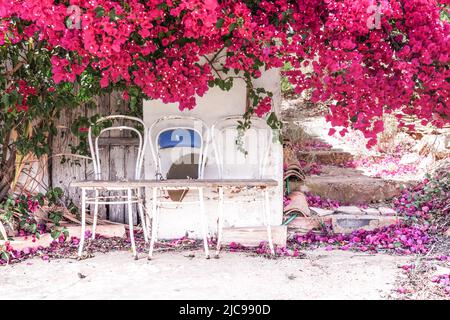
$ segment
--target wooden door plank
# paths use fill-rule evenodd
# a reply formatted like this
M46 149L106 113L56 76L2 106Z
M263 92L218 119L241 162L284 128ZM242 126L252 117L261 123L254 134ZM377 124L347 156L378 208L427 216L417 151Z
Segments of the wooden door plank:
M69 187L71 182L80 181L86 179L85 171L86 167L86 160L70 156L66 157L67 161L61 163L62 158L61 154L71 154L70 145L78 145L78 140L71 132L71 126L74 120L81 115L84 115L85 110L83 106L82 108L74 109L63 109L57 122L57 135L53 138L52 153L52 172L50 173L52 176L52 187L59 187L64 190L64 193L67 198L72 199L75 205L80 206L81 200L81 196L79 190L75 189Z
M109 180L119 180L125 178L125 156L124 152L123 147L119 146L110 146L109 161ZM109 221L124 223L125 221L125 205L110 205L109 212ZM120 106L117 104L118 100L116 95L113 92L109 97L110 113L111 115L116 114L121 114ZM110 131L110 138L119 138L123 137L123 132L115 131ZM119 191L117 192L111 193L115 195L119 194L121 195L125 195L125 192Z
M107 116L109 113L109 95L102 95L95 98L95 108L86 108L86 116L91 117L97 114L101 116ZM109 168L108 164L109 160L109 146L100 148L100 162L102 165L102 177L109 178ZM108 219L108 206L104 205L99 205L99 217L102 219ZM86 167L86 176L90 176L95 180L94 174L92 161L91 163L90 161ZM109 138L109 132L107 132L101 137Z

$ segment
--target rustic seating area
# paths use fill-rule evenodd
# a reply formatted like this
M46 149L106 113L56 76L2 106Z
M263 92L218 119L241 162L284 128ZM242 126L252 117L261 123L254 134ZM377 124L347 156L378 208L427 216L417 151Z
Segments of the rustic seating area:
M242 116L229 117L219 120L210 128L201 120L193 117L175 116L166 116L155 121L149 128L139 119L119 115L99 119L95 125L109 124L97 130L97 134L94 138L94 126L89 127L89 141L95 175L95 180L71 182L71 187L80 188L82 193L81 201L82 224L78 255L82 256L85 237L87 208L88 203L94 205L93 215L94 221L92 238L95 238L95 227L99 204L127 204L130 239L134 258L137 259L136 247L134 243L134 235L133 204L137 205L146 243L151 233L148 258L152 259L154 245L158 238L160 209L166 206L199 205L199 215L206 258L210 258L208 242L208 221L204 201L204 189L219 193L218 209L219 215L218 220L216 258L219 254L223 231L224 205L224 190L233 189L256 189L262 191L263 219L267 232L267 240L272 254L274 254L270 217L270 207L268 189L279 186L276 180L264 178L264 172L273 132L262 119L252 119L253 124L260 134L257 138L263 146L255 147L246 142L245 135L240 147L246 150L238 150L235 137L226 136L229 128L236 133L237 122ZM138 151L133 180L121 179L115 180L103 179L101 157L99 153L99 140L101 135L112 130L127 130L136 134L139 140ZM210 147L214 149L215 164L218 169L218 177L205 179L204 174L206 166L213 164L207 157ZM155 179L143 179L143 167L151 162L156 168ZM185 194L193 189L198 193L198 201L183 201ZM139 127L111 124L118 119L135 122ZM126 192L126 196L101 196L102 192ZM235 165L248 174L239 174L239 178L234 177ZM151 149L151 156L144 159L148 144ZM230 157L229 143L225 143L232 141L234 155ZM93 197L86 197L88 191L94 193ZM257 169L252 170L251 165Z

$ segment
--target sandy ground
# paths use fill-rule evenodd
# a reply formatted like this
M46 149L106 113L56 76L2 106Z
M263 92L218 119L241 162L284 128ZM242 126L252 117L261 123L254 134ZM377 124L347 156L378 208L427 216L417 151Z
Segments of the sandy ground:
M134 261L128 252L118 252L106 254L98 254L94 258L82 261L70 260L56 260L47 262L37 258L20 264L0 268L0 292L7 293L8 299L178 299L384 299L395 286L395 280L400 270L397 266L405 262L406 258L380 254L372 255L349 252L316 250L306 252L306 258L300 259L286 258L274 260L250 256L240 253L223 253L220 259L205 260L200 252L193 252L196 257L188 257L192 252L165 253L156 255L153 261L142 260Z

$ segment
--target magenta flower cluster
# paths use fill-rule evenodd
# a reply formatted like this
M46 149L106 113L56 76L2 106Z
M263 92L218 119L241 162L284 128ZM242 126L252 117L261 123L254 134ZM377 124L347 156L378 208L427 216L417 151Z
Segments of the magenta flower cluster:
M434 175L427 178L413 187L403 190L400 196L393 200L393 204L394 204L398 213L413 220L418 221L428 220L433 217L443 217L448 215L450 211L450 166L447 170L443 170Z
M334 209L339 208L342 204L338 201L327 198L323 198L319 196L307 192L305 193L309 207L312 207L326 209Z
M450 299L450 274L443 274L445 275L440 275L432 277L431 281L437 284L441 287L442 287L445 293L448 294L448 295Z
M319 163L315 162L309 162L302 160L300 160L299 163L300 166L306 174L311 175L320 175L322 172L322 167Z
M332 145L328 144L328 143L313 139L306 139L300 143L297 143L293 144L293 150L296 151L300 152L305 151L311 151L320 150L325 151L330 150L332 149Z
M59 238L51 243L49 247L38 246L34 247L27 247L21 250L15 250L7 241L6 248L7 255L0 255L0 266L9 263L13 263L22 261L36 256L40 256L43 260L47 261L49 260L49 256L58 252L63 252L68 253L76 249L76 247L79 243L79 239L75 237L71 237L68 243L66 243L63 233ZM33 242L35 242L35 238L33 238Z
M385 155L382 157L365 157L347 162L342 166L350 168L356 168L363 169L368 172L373 176L381 178L392 178L415 174L417 171L417 167L418 163L405 164L401 163L402 155Z
M325 246L326 250L340 249L341 250L353 250L366 252L367 251L373 252L388 251L398 254L422 254L428 252L429 245L434 241L427 232L427 227L400 225L393 225L377 229L372 231L358 230L350 234L317 234L310 232L305 235L296 235L293 240L299 244L305 246L309 246L313 245L320 246Z

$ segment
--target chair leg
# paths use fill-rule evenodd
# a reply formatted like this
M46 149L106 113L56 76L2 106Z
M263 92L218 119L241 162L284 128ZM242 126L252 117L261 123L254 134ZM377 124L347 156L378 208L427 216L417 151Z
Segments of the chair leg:
M82 214L81 221L81 230L80 241L78 249L78 257L82 257L83 248L85 240L86 222L86 189L82 188L81 193L82 191L81 200L81 207L82 205L81 212L81 216Z
M224 207L224 191L222 187L219 187L219 215L218 219L217 236L217 240L216 253L215 257L218 258L220 253L222 237L223 233Z
M136 260L138 259L134 235L133 217L132 202L132 190L128 188L127 193L127 202L129 222L129 232L133 255Z
M158 219L159 211L158 213L157 204L157 188L153 188L152 193L152 221L151 236L149 252L148 258L150 261L153 257L153 251L155 243L157 240Z
M202 231L203 237L204 249L206 257L206 260L210 258L208 242L208 237L207 233L208 233L207 221L207 217L204 204L204 199L203 188L199 188L199 192L200 210L201 215Z
M147 223L144 214L142 199L142 195L141 190L140 188L137 189L138 207L139 213L142 226L144 235L145 243L148 243L148 232Z
M265 203L264 207L265 215L265 223L267 228L267 232L269 247L272 255L275 255L275 253L272 236L271 224L270 209L270 205L268 189L266 188L264 191Z
M99 191L97 190L95 190L95 196L94 213L92 231L92 240L95 240L97 223L98 221L98 217L99 203L98 205Z
M145 206L144 213L146 221L146 226L148 242L146 243L149 243L151 234L151 217L150 212Z

